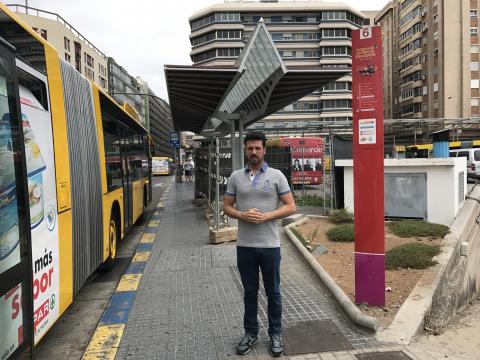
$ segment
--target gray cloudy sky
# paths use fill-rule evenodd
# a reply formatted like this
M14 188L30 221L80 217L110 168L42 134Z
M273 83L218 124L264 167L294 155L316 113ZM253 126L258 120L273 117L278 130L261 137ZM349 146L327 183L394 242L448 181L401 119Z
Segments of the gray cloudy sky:
M163 65L168 64L192 64L189 56L190 46L188 17L195 12L215 3L222 2L224 0L138 0L134 1L116 0L95 0L71 1L61 0L28 0L28 6L58 13L97 47L108 55L112 57L133 76L140 76L147 81L152 89L157 95L167 99L167 93L164 76ZM388 0L342 0L361 10L373 10L380 9L386 4ZM17 3L24 4L24 0L12 1Z

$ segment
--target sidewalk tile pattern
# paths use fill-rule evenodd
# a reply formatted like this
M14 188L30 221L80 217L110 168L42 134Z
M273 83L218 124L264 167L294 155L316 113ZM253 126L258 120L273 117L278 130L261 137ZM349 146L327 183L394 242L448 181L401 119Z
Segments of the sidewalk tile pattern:
M236 265L236 244L209 245L208 240L208 227L204 218L204 209L192 204L193 194L192 184L177 184L168 194L158 233L143 274L124 334L116 355L116 359L236 359L235 351L236 345L243 334L243 291ZM374 336L355 327L342 312L335 301L287 239L282 237L281 283L283 307L283 324L285 328L298 322L328 319L335 323L356 350L369 349L379 346ZM266 332L268 326L266 297L262 286L259 296L259 307L260 341L245 358L270 359L268 352L269 339ZM347 355L355 359L349 352L338 356Z
M115 291L110 300L108 305L103 314L82 358L83 360L100 359L114 359L116 354L134 303L139 285L153 246L152 242L158 232L158 228L163 211L163 203L161 207L157 206L155 213L151 218L140 241L137 246L133 257L131 263L120 280Z

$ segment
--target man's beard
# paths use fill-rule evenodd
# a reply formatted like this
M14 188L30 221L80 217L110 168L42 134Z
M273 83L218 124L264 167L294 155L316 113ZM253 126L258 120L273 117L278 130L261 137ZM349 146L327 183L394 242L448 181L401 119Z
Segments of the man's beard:
M256 165L260 163L262 159L257 156L253 155L248 158L249 163L253 165Z

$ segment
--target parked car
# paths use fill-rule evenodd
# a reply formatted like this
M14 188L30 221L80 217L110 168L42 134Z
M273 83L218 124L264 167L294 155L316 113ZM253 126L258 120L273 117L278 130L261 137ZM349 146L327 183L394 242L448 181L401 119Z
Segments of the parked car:
M467 179L480 179L480 148L465 148L463 149L452 149L448 152L450 157L467 157Z

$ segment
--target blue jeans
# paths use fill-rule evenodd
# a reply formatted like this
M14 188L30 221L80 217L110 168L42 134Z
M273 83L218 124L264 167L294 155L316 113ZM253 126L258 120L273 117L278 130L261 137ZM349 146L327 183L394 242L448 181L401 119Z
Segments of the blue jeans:
M261 269L266 295L268 299L268 321L269 323L268 334L271 335L281 334L281 322L282 308L280 288L280 263L281 257L280 248L257 248L243 247L237 246L237 263L241 278L244 291L244 305L245 309L244 318L244 325L245 333L251 335L257 335L259 331L258 318L257 319L258 309L259 269Z

